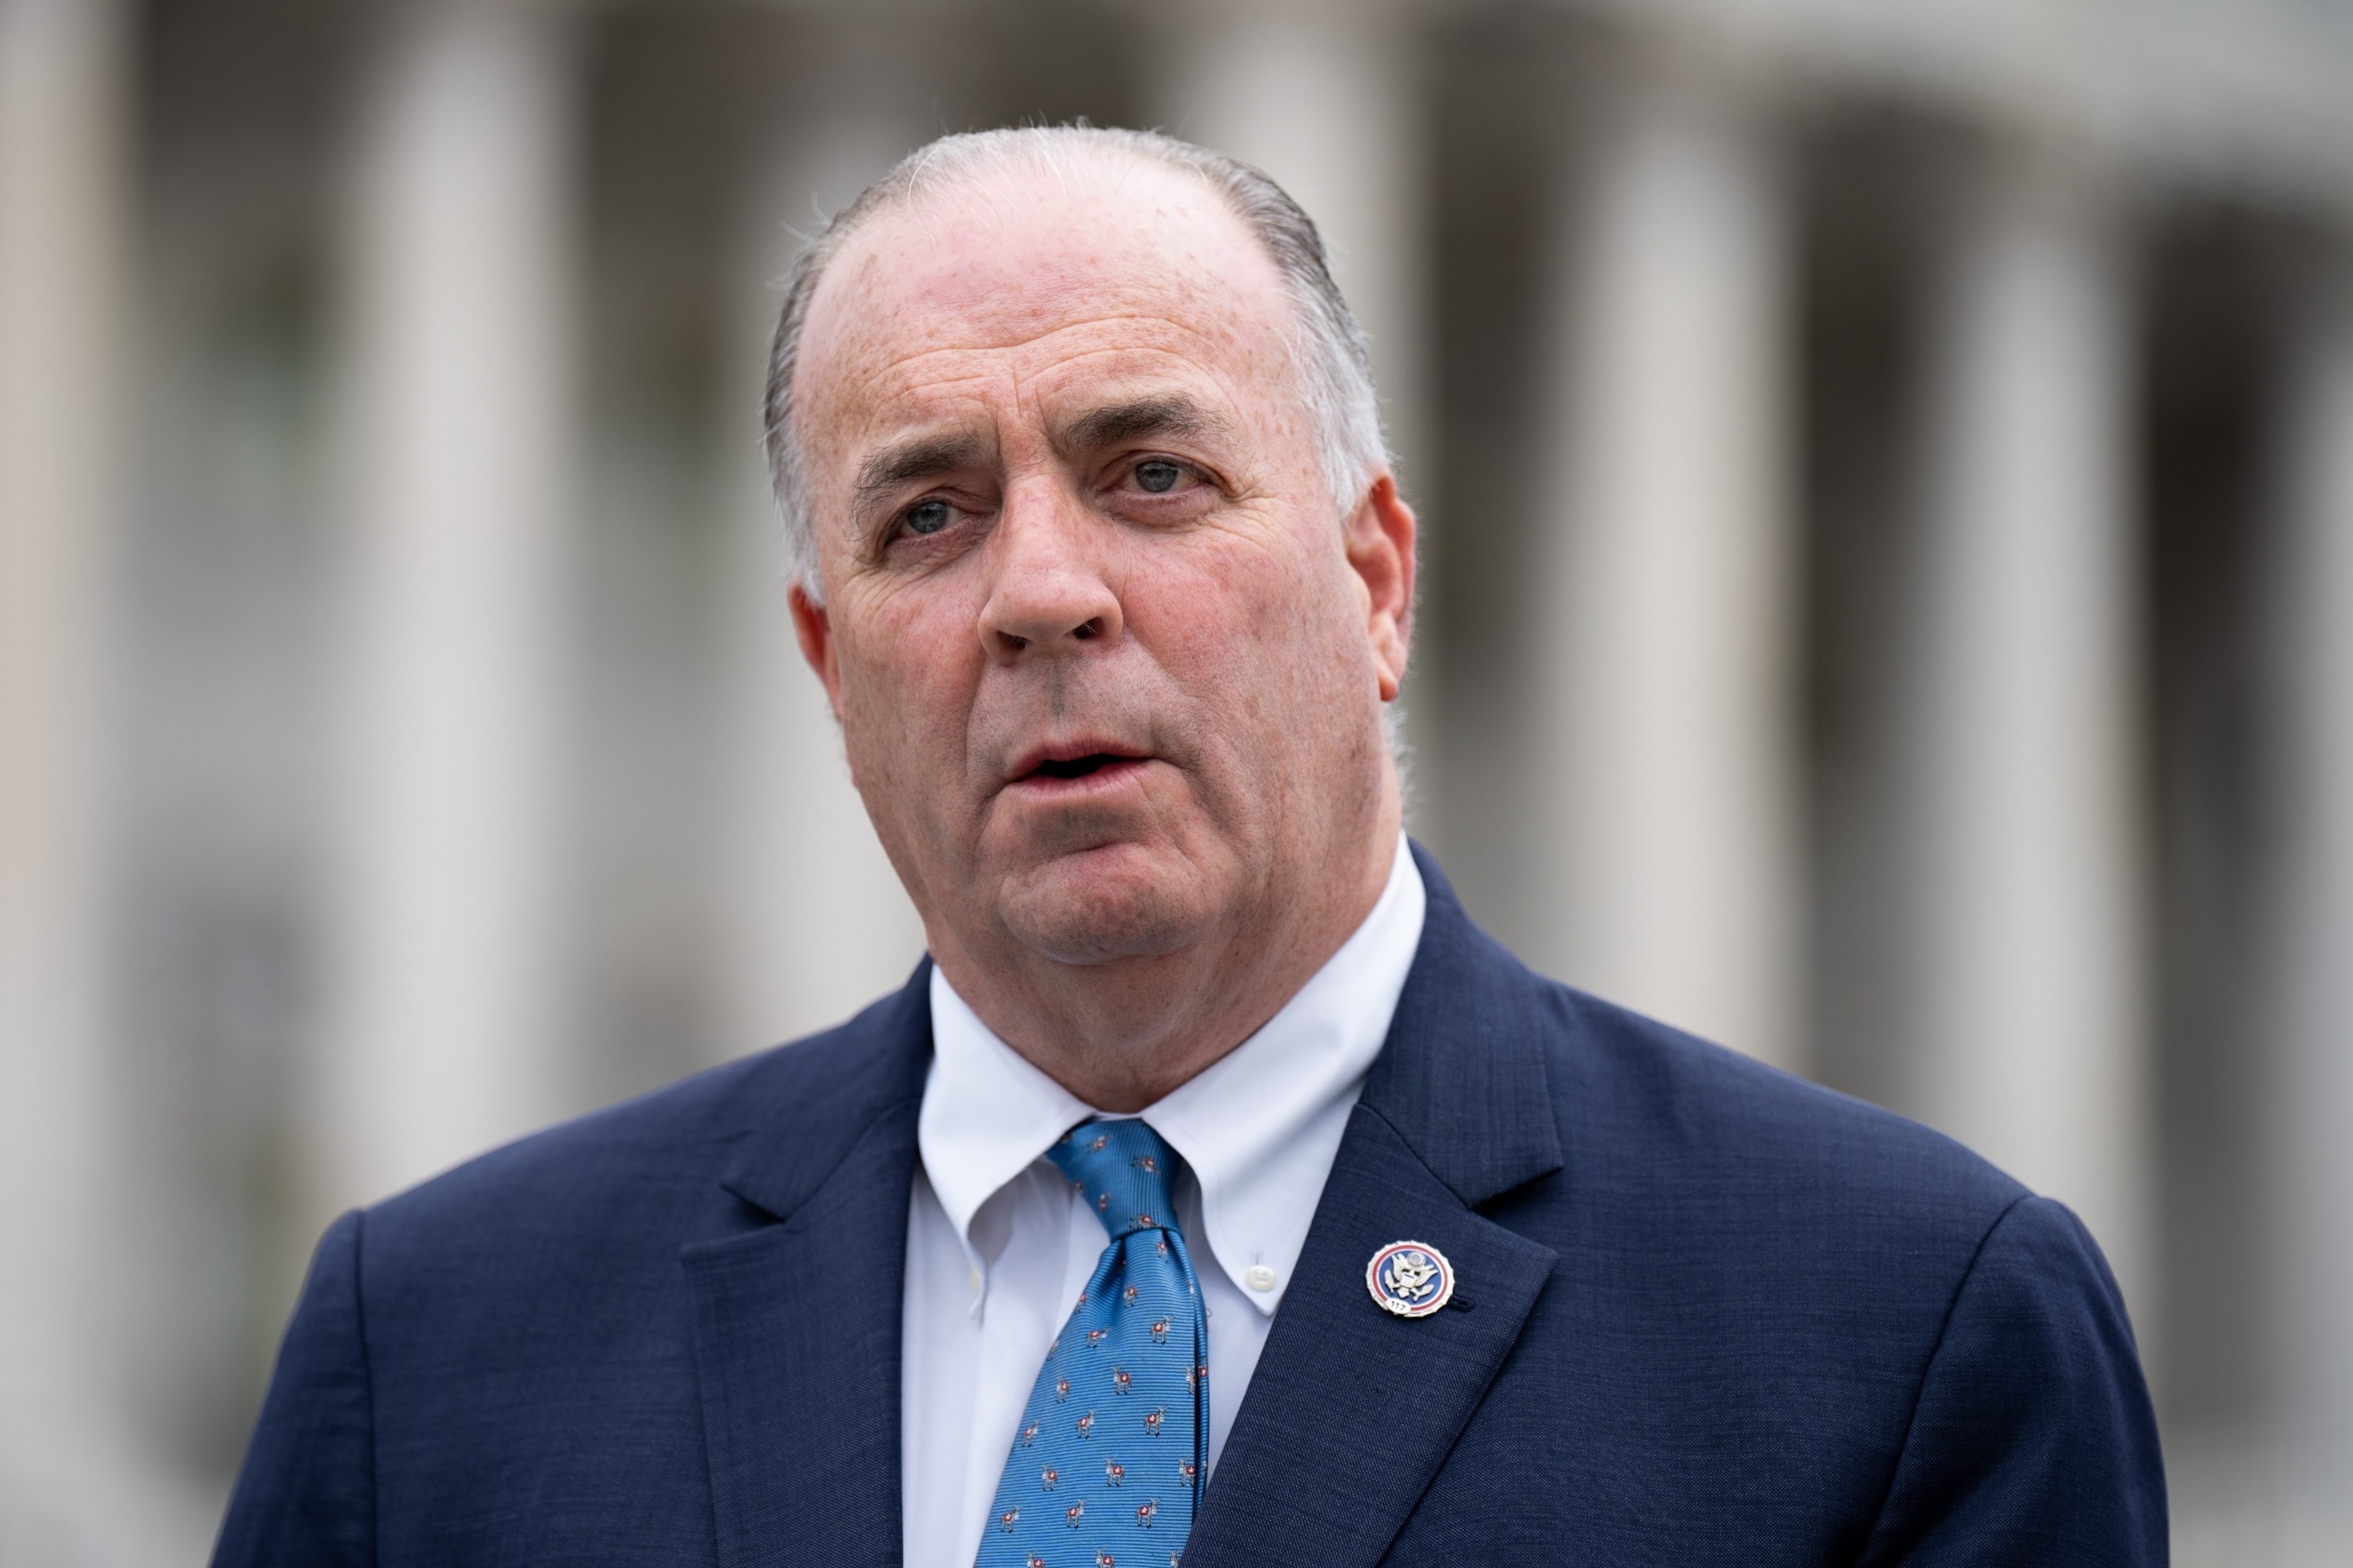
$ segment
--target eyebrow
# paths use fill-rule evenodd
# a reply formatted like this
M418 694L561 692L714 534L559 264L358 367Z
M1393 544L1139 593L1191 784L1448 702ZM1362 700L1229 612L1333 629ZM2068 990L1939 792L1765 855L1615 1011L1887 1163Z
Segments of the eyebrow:
M1064 451L1084 450L1146 436L1189 438L1223 434L1229 424L1188 397L1174 394L1140 398L1095 409L1064 424L1057 433L1056 445ZM907 483L967 470L988 460L995 443L978 433L965 432L917 438L872 454L860 464L854 483L853 510L863 514L878 501Z
M963 433L920 438L877 452L860 464L855 482L854 505L861 513L879 498L913 480L933 478L969 468L985 460L992 450L992 443L977 434Z
M1065 451L1085 450L1145 436L1188 438L1223 434L1228 429L1226 422L1189 397L1179 394L1142 398L1093 410L1065 424L1058 433L1056 444Z

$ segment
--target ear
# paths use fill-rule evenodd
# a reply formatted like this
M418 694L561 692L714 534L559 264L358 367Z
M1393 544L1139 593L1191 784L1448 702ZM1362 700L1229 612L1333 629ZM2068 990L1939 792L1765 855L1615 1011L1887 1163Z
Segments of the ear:
M1407 667L1415 585L1417 524L1414 513L1398 493L1393 475L1383 470L1346 523L1344 544L1346 557L1366 595L1368 639L1378 677L1380 699L1386 703L1397 699Z
M826 608L812 598L804 586L797 582L788 588L787 599L799 646L804 657L824 686L838 721L840 714L839 672L835 641L831 633L829 615Z

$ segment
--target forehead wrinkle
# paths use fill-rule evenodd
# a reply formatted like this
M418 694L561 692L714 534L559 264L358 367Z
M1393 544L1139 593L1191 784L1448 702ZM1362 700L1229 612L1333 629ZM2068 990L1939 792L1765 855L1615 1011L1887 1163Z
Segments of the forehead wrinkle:
M916 355L845 380L849 383L831 400L837 408L867 410L870 418L899 402L915 400L920 412L931 405L970 402L987 405L987 386L1002 376L999 369L985 366L923 377L894 377L893 372L935 355L953 355L954 350L936 350Z
M857 377L857 399L878 410L909 399L920 404L969 397L985 404L994 400L985 388L1001 385L1016 405L1034 406L1041 382L1048 385L1076 369L1108 358L1141 361L1151 368L1134 379L1166 382L1207 378L1228 401L1236 397L1229 366L1218 366L1215 355L1185 350L1166 343L1111 343L1086 346L1075 352L1050 353L1050 339L1098 323L1078 323L1027 340L1006 348L943 347L922 350ZM986 355L998 362L968 366L955 363L970 355ZM1198 342L1211 335L1178 326L1175 335ZM1232 344L1248 353L1248 341L1218 334L1219 347ZM945 361L938 375L923 376L921 369L928 361ZM1116 317L1113 321L1161 318ZM1140 388L1133 397L1152 395Z
M1006 376L1008 399L1022 412L1010 429L991 415L982 416L996 432L996 443L987 443L991 454L1018 461L1035 461L1050 452L1066 459L1114 441L1155 434L1176 439L1208 439L1230 449L1240 432L1234 388L1198 362L1177 359L1176 367L1194 374L1172 376L1166 369L1099 380L1086 379L1072 387L1053 384L1072 362L1056 364L1046 377Z

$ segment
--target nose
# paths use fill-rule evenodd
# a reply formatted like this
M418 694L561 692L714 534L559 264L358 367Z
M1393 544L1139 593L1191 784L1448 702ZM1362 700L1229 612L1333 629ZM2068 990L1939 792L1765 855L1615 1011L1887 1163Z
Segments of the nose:
M1092 645L1107 647L1117 643L1124 626L1120 601L1106 577L1099 554L1105 543L1097 532L1106 526L1068 498L1035 493L1009 494L990 546L996 557L989 595L981 612L979 630L988 656L1005 665L1040 656L1068 655Z

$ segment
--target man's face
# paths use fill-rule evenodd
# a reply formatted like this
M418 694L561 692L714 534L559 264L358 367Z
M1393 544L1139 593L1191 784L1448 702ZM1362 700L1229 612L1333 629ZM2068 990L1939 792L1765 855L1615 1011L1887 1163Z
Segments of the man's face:
M1064 964L1152 957L1207 939L1238 943L1315 888L1318 872L1359 863L1394 794L1378 710L1402 676L1413 524L1388 483L1343 518L1324 482L1289 347L1294 319L1275 269L1214 192L1180 172L1105 157L1051 180L1008 175L931 195L869 222L832 261L811 302L795 389L825 603L794 599L803 645L835 701L855 782L934 941L985 952L1009 941Z

